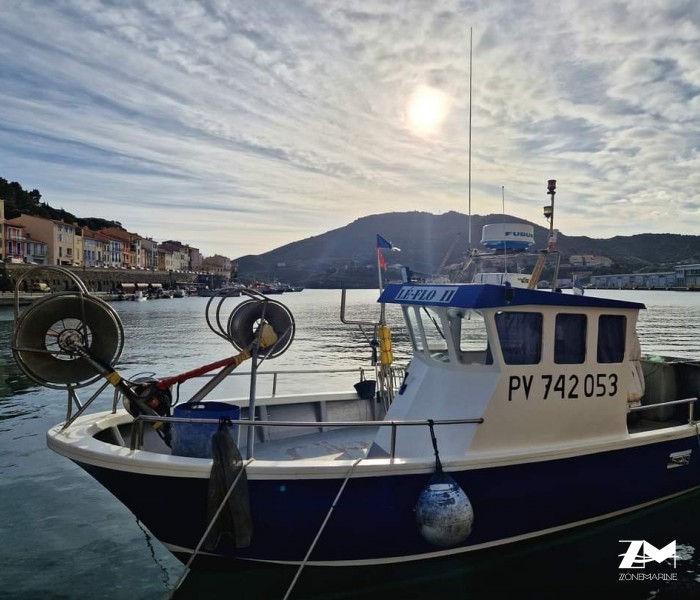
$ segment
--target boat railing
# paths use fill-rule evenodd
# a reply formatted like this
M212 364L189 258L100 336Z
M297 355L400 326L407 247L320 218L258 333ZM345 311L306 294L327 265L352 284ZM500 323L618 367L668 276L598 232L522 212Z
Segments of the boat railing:
M295 375L311 375L315 374L332 375L347 373L357 373L360 378L371 368L366 367L352 367L354 368L334 369L308 369L286 370L264 371L258 371L256 376L272 376L271 391L270 396L275 397L277 394L278 381L280 376ZM251 376L249 372L233 372L228 374L229 377ZM199 377L213 377L209 373ZM397 370L404 370L400 367L396 367ZM370 370L374 371L374 367Z
M208 418L197 419L178 417L161 417L153 415L139 415L132 420L130 439L130 450L136 450L142 448L144 435L144 424L149 423L175 423L201 425L214 425L223 423L228 426L259 427L299 427L318 428L318 426L343 428L366 427L391 427L391 441L389 457L392 460L396 458L396 447L398 428L402 427L421 426L430 428L437 425L451 425L480 424L484 422L484 418L439 419L372 421L266 421L262 422L245 419L227 419Z
M684 404L688 404L688 420L689 424L694 424L694 403L699 398L695 397L688 398L652 404L636 406L630 408L630 412L640 412L648 410L664 408L671 406Z
M405 373L405 367L392 364L388 373L371 366L366 366L337 369L300 369L265 371L256 372L256 377L272 377L270 397L276 397L278 392L278 382L282 376L305 375L338 375L356 373L361 382L371 371L378 380L379 391L390 396L387 400L389 404ZM189 401L202 401L216 386L214 385L205 385L202 389L191 397ZM113 401L112 412L116 412L119 404L122 399L122 393L115 388ZM214 380L219 374L204 373L192 377L191 380L204 379ZM224 378L235 377L251 377L249 372L234 371L227 374ZM98 394L107 386L103 385ZM152 377L149 373L145 378L147 379Z
M389 397L381 399L389 403L398 387L397 382L403 379L405 372L404 367L391 365L388 374L373 367L364 366L340 369L310 369L259 371L256 376L272 376L272 386L270 397L277 397L279 377L283 375L308 375L318 374L331 375L357 373L360 381L370 371L375 371L375 375L379 380L379 392ZM104 380L84 403L79 396L77 388L69 387L67 391L67 402L66 417L62 429L64 430L86 411L91 404L100 397L111 384ZM218 386L221 381L221 375L205 373L191 377L194 379L205 379L209 380L202 388L190 397L188 401L201 401ZM115 387L112 398L112 412L116 413L123 398L122 392ZM149 381L155 381L155 375L151 373L142 373L133 378L132 383L141 383ZM223 379L234 376L251 376L246 372L233 372L225 375Z

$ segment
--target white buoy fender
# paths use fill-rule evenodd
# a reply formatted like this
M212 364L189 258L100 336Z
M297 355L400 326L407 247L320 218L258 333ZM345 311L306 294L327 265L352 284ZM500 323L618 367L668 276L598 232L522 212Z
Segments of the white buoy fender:
M437 546L446 547L454 546L465 540L471 533L474 520L474 510L466 494L450 476L439 471L431 479L427 486L421 491L414 510L420 533L426 541Z

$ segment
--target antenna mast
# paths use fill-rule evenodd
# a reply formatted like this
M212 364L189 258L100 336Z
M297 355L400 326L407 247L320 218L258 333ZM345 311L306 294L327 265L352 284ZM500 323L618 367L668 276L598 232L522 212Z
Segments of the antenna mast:
M505 194L504 187L502 184L502 220L505 225ZM504 273L506 274L508 273L507 254L507 242L504 241Z
M472 29L470 26L470 47L469 80L469 107L468 144L468 214L468 249L471 253L472 243L471 203L471 161L472 129Z

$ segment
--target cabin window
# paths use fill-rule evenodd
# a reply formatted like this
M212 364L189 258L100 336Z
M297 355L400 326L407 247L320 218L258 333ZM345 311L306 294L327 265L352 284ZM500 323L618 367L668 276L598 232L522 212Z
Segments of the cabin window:
M502 353L505 363L514 365L531 364L538 364L541 359L542 335L542 326L543 318L541 313L527 312L508 312L500 311L495 314L495 321Z
M430 357L438 361L446 363L450 361L447 342L441 316L436 310L426 307L422 307L421 311L422 313L423 327Z
M488 338L483 316L478 312L471 310L451 308L446 311L450 331L459 360L463 364L492 364L493 360L491 354L488 350Z
M626 324L626 317L621 315L600 315L598 325L598 338L597 359L599 363L619 363L623 362L625 350Z
M420 323L420 318L417 314L418 307L404 307L404 315L415 352L422 352L424 347L423 336Z
M581 364L585 362L586 348L586 339L587 319L586 315L580 314L571 314L561 313L556 316L555 331L554 356L554 362L557 364Z

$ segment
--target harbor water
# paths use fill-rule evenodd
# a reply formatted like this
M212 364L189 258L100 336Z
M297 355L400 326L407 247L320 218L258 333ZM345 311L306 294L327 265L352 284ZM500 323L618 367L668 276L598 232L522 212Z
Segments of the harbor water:
M0 308L0 599L146 599L169 598L184 569L118 501L74 464L46 449L45 431L66 417L66 392L41 387L28 379L14 363L10 346L13 323L13 309ZM428 564L409 564L362 570L305 568L289 598L415 598L512 599L606 597L637 599L700 598L700 493L696 492L609 521L487 552L478 556L463 555ZM206 324L205 309L209 298L191 298L112 303L124 323L126 344L117 368L128 379L142 374L174 375L236 353L227 340L214 334ZM358 327L340 323L340 292L336 290L307 290L274 297L288 306L296 320L296 336L287 353L260 366L263 371L293 371L278 378L278 392L313 391L313 377L297 371L356 368L356 372L322 378L322 385L339 391L358 381L359 368L368 364L372 352L366 336ZM589 294L645 303L638 329L644 353L693 359L700 357L700 294L686 292L590 290ZM191 572L173 597L181 599L220 598L283 598L296 573L296 568L265 567L241 574ZM675 541L677 558L644 571L646 577L626 578L620 568L620 558L634 540L644 540L659 550ZM372 321L379 315L376 290L348 291L346 319ZM408 340L397 309L389 306L386 315L393 332L395 360L404 364L409 358ZM247 377L233 377L221 393L247 396ZM261 395L270 389L272 377L262 375L258 385ZM230 298L222 308L223 323L238 299ZM95 408L106 409L112 405L108 398ZM182 505L182 519L186 519L188 506ZM169 498L178 507L178 497Z

